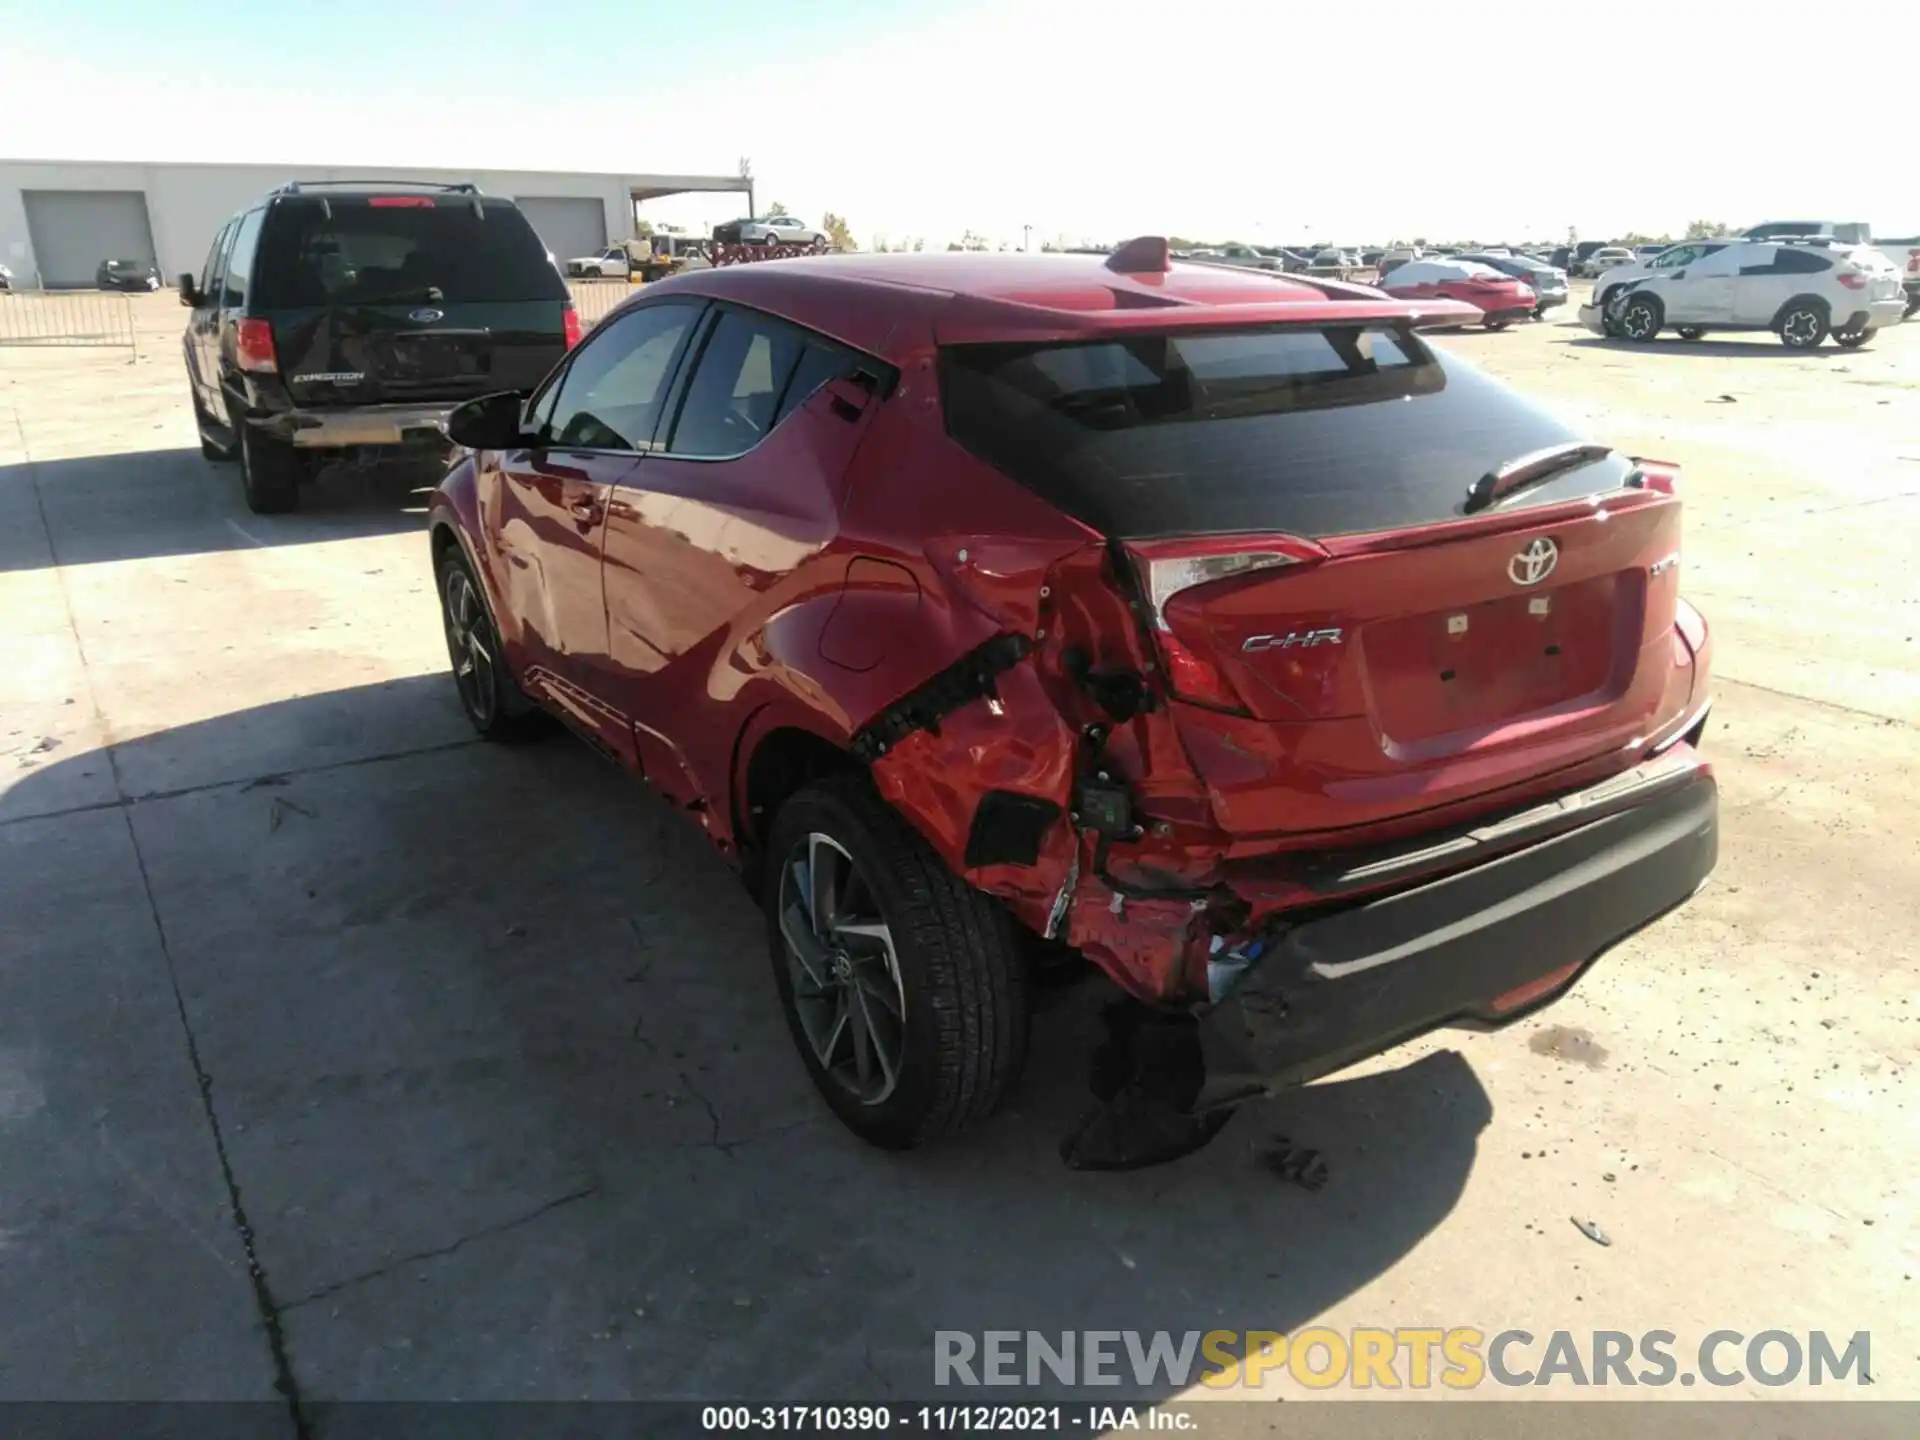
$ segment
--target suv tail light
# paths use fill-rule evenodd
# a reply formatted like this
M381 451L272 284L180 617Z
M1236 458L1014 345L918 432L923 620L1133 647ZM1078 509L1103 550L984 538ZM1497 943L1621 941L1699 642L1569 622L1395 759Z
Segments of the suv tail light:
M1165 606L1176 595L1191 588L1238 575L1286 566L1319 555L1317 548L1295 541L1286 549L1153 554L1145 558L1141 568L1157 642L1165 662L1167 680L1174 693L1183 699L1218 708L1244 710L1245 703L1213 662L1170 627Z
M275 373L278 366L273 334L270 322L262 318L244 318L237 321L235 329L236 349L236 363L241 370L258 373Z
M563 317L564 345L569 351L580 343L583 335L580 315L575 306L570 302L564 308Z
M1865 288L1867 283L1867 277L1858 271L1852 270L1841 270L1836 273L1836 277L1841 284L1852 290L1860 290Z

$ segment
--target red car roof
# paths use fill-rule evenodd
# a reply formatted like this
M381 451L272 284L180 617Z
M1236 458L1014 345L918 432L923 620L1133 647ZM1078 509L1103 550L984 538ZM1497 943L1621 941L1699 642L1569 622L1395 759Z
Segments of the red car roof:
M930 343L1087 338L1118 330L1341 320L1416 318L1451 313L1452 302L1398 300L1368 287L1331 281L1308 282L1266 271L1172 261L1165 271L1116 271L1099 255L939 252L799 257L689 271L647 288L649 294L695 294L730 300L777 314L895 362Z

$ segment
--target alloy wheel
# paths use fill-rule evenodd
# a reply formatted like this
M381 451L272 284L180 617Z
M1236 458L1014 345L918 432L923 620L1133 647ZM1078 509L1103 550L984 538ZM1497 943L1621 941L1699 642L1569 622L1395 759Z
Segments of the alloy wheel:
M1809 346L1816 343L1819 337L1819 316L1811 310L1801 308L1789 314L1782 323L1782 335L1789 343L1796 346Z
M443 604L447 643L455 681L463 705L476 724L484 728L492 719L497 700L493 657L485 612L472 581L464 569L456 565L449 570Z
M904 992L898 958L889 928L879 913L877 897L846 849L829 835L815 831L793 846L781 867L778 916L795 1011L819 1069L864 1106L880 1105L893 1094L899 1082L906 1040Z

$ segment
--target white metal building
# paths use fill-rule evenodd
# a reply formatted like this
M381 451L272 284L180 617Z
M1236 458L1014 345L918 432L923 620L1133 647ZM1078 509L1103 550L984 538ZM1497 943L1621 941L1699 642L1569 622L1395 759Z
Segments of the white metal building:
M554 254L561 259L592 252L632 234L637 202L695 191L745 193L752 212L752 180L737 176L647 175L440 169L0 160L0 256L20 286L55 289L91 285L103 259L134 259L156 263L163 278L200 270L208 249L225 220L251 200L291 180L406 179L440 183L473 182L487 193L514 197Z

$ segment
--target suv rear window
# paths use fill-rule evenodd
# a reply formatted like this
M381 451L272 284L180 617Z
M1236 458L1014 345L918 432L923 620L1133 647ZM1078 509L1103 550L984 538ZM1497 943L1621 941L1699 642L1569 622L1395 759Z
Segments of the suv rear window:
M252 303L259 308L307 308L343 304L423 302L426 287L436 287L446 303L566 300L568 291L522 211L504 198L436 195L324 196L283 197L272 206L261 242Z
M1528 453L1582 438L1549 414L1457 359L1444 360L1404 326L1377 324L1140 334L1069 344L982 344L949 347L942 352L942 392L948 432L959 444L1071 515L1112 538L1144 539L1179 535L1280 532L1311 538L1427 524L1463 515L1468 488L1486 472ZM1625 457L1611 455L1514 494L1505 507L1518 508L1618 488L1632 467Z

